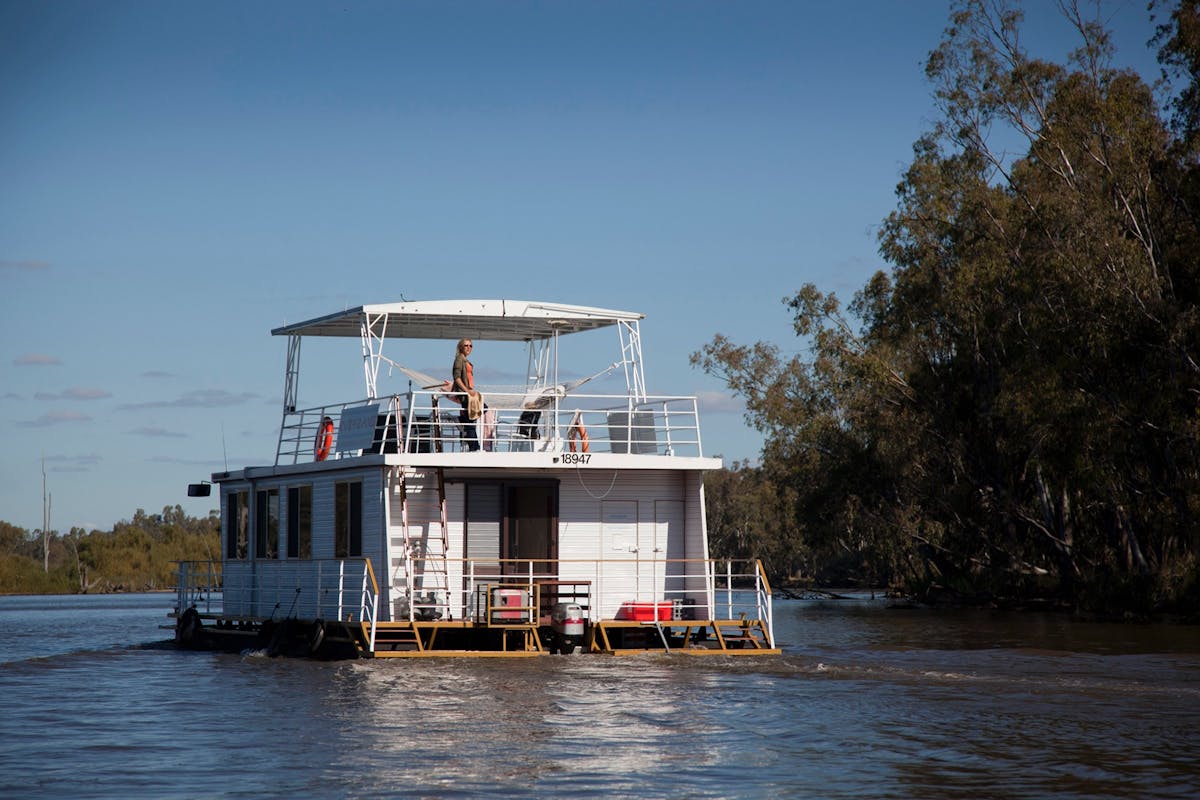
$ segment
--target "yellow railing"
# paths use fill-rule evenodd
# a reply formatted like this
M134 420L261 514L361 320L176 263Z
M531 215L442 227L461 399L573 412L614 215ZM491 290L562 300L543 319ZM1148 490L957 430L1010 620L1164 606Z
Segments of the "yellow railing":
M370 559L365 559L366 566L360 611L360 618L367 627L368 650L374 652L376 630L378 619L378 609L379 587ZM368 580L370 589L368 590Z
M774 647L773 616L773 594L764 568L761 560L755 560L758 578L756 583L759 606L764 612L757 618L764 621L769 647Z

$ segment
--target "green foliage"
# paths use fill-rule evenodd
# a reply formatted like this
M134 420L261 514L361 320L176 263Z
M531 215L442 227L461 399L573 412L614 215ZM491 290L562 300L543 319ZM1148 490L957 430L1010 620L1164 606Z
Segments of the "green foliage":
M1171 102L1173 129L1186 149L1196 146L1196 138L1200 133L1200 4L1195 0L1183 0L1179 2L1167 2L1163 0L1152 0L1150 8L1167 7L1169 20L1158 25L1155 41L1160 47L1159 61L1164 67L1164 79L1172 78L1183 79L1183 86Z
M710 537L710 553L713 558L757 559L761 561L768 574L784 578L811 572L802 539L794 531L791 525L794 492L762 479L760 470L734 463L733 469L710 473L705 477L705 498Z
M0 593L21 594L163 590L174 586L175 561L219 559L219 518L215 510L205 518L190 518L177 506L164 508L162 514L148 515L139 508L131 521L121 521L108 532L73 529L65 535L52 531L49 537L49 571L44 569L41 531L29 532L0 521Z
M926 64L941 114L930 132L914 144L914 159L897 190L898 204L881 231L881 252L893 269L875 276L844 313L837 298L808 285L786 301L809 355L783 361L773 345L737 346L718 336L692 360L746 397L749 421L768 434L762 479L796 493L793 527L821 570L861 559L863 579L897 583L914 592L1018 599L1050 596L1074 607L1136 613L1181 606L1196 595L1197 532L1192 515L1200 499L1200 262L1200 180L1193 122L1197 53L1197 5L1184 2L1172 16L1163 63L1183 65L1192 82L1175 103L1175 130L1161 118L1151 90L1136 74L1112 66L1108 33L1072 6L1064 9L1080 34L1080 46L1061 66L1029 58L1018 45L1021 15L997 3L969 0L958 5L942 43Z

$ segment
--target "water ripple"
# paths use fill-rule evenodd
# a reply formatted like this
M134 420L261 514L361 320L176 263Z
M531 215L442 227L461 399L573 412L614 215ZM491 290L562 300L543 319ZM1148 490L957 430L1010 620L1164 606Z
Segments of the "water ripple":
M94 637L65 623L57 609L39 637L0 631L0 796L18 798L283 798L500 797L651 798L977 798L1163 798L1195 796L1200 779L1200 648L1191 629L1176 630L1168 646L1156 630L1077 628L1059 621L975 618L935 618L779 603L778 634L790 643L782 657L768 659L666 655L620 658L582 656L509 661L428 659L323 663L241 654L189 653L162 646L160 596L88 610ZM37 617L37 603L20 604L21 620ZM136 639L114 646L121 629Z

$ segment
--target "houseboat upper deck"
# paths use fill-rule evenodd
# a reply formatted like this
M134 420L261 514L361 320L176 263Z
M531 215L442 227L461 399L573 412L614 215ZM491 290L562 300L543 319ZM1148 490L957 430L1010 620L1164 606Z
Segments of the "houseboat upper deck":
M547 651L628 652L662 648L688 653L777 653L771 623L770 589L758 563L736 565L712 560L707 546L701 473L721 466L720 459L703 456L695 396L649 396L644 375L640 322L643 314L616 310L514 300L446 300L365 305L273 330L287 339L283 410L274 463L213 474L221 490L222 564L181 563L176 638L188 644L264 647L326 655L536 655ZM475 384L469 393L449 375L429 375L402 363L389 349L402 340L456 343L465 358L474 341L524 344L522 382L509 386ZM358 338L365 386L362 396L350 400L301 404L301 344L316 337ZM615 360L596 365L599 371L560 369L560 343L568 336L615 329ZM590 390L622 376L625 385L620 393L599 393ZM399 391L383 381L398 376L406 383ZM448 365L456 344L443 344Z

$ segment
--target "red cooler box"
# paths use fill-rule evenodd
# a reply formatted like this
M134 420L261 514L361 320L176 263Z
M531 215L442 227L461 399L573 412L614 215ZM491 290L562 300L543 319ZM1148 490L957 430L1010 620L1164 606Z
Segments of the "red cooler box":
M643 621L647 622L660 621L671 621L673 613L673 604L670 600L662 602L626 602L621 605L616 615L616 619L621 620Z
M528 622L530 613L529 605L529 595L527 589L512 587L495 587L491 587L490 622L502 624L514 624Z

